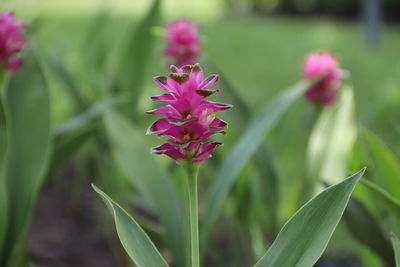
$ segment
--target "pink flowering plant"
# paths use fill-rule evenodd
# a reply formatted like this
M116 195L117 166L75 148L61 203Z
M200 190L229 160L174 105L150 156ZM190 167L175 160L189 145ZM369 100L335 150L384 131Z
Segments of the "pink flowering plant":
M0 259L0 266L9 267L17 267L28 266L27 253L24 244L26 238L28 224L33 211L35 202L45 178L51 149L51 137L49 93L43 72L32 47L25 46L26 40L22 32L24 24L15 20L15 16L13 12L0 13L0 69L1 77L0 116Z
M338 62L336 58L327 52L323 52L319 53L311 53L306 56L303 66L303 78L315 82L307 91L305 95L308 101L317 105L324 106L330 105L336 100L337 91L341 86L341 81L344 76L344 71L340 67Z
M151 125L148 129L147 133L162 136L166 136L169 138L167 142L152 149L152 152L156 154L165 154L184 166L188 176L187 180L189 200L190 225L191 239L191 256L192 266L200 267L199 246L198 219L197 179L199 164L210 158L213 150L222 143L213 141L204 141L209 137L217 133L224 133L227 123L215 116L215 112L227 109L231 107L231 105L206 100L207 97L219 92L218 90L213 90L209 89L218 81L218 75L211 75L204 79L202 70L198 64L194 65L186 65L179 68L175 66L171 66L172 73L167 76L159 76L154 79L157 86L168 93L150 97L153 100L160 101L168 104L153 110L147 112L151 114L158 114L164 116Z
M155 83L164 93L150 98L165 104L146 113L162 116L148 128L147 134L167 137L167 141L151 150L154 154L164 154L183 167L186 172L186 195L188 199L188 223L190 231L190 251L185 266L200 267L201 258L199 240L198 191L198 174L200 165L211 157L213 150L222 143L206 140L216 133L224 133L227 123L217 117L216 112L230 108L231 105L209 101L205 99L219 91L210 89L218 81L218 76L214 74L204 79L202 69L196 64L179 67L171 66L171 73L167 76L159 76L154 79ZM302 207L285 225L267 252L254 266L258 267L279 266L292 266L302 259L298 266L312 266L318 259L326 246L342 215L355 185L363 174L363 170L349 178L325 190ZM224 185L226 179L234 179L244 164L262 142L263 134L276 119L296 98L301 96L312 82L303 81L282 94L258 116L252 121L237 144L222 163L221 172L227 176L216 176L216 185ZM112 210L116 224L118 234L122 243L132 260L139 266L169 266L147 235L129 214L103 192L94 186L95 190ZM219 205L221 200L210 194L211 205ZM214 192L220 193L218 188L212 188ZM329 213L325 211L333 206ZM314 230L321 226L321 231Z
M163 51L165 55L171 58L170 64L172 64L178 67L181 67L185 65L191 65L196 63L197 59L201 52L200 47L200 41L198 31L198 25L195 24L185 19L181 19L167 24L165 28L166 30L166 37L165 35L166 46Z
M3 13L0 13L0 72L8 71L9 73L13 73L22 63L22 59L18 55L26 41L25 37L22 35L22 31L23 23L15 21L15 16L13 12L7 12Z

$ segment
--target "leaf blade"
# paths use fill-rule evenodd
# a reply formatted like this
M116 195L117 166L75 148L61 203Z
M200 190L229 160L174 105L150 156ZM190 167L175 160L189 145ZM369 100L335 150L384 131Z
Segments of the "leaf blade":
M346 177L347 167L347 163L353 147L356 137L356 130L353 89L345 86L342 90L339 98L335 106L325 108L320 115L311 134L307 150L307 179L310 184L307 184L306 187L314 188L316 182L321 180L329 184L334 184L342 180Z
M94 185L91 185L95 191L99 195L110 210L114 218L117 233L124 248L134 263L141 267L164 267L168 265L148 236L134 219L121 207L116 203L101 190Z
M396 267L400 267L400 241L397 236L393 233L391 233L391 238L394 251L395 255Z
M393 265L393 254L391 251L391 246L379 224L379 222L371 212L360 201L353 197L349 202L348 206L344 214L344 220L353 236L365 246L372 250L384 260L389 266ZM366 180L361 180L359 185L360 185Z
M342 182L328 188L307 203L294 214L281 230L276 239L265 255L256 263L255 267L284 266L290 267L293 266L312 266L322 254L327 244L343 213L356 184L363 174L365 170L365 168Z
M6 186L8 191L9 203L13 206L9 210L9 221L6 239L8 252L4 252L6 256L12 251L24 234L27 222L29 219L34 202L45 177L51 148L50 137L51 130L50 119L50 105L48 91L44 74L32 48L26 49L27 53L24 64L15 74L10 81L6 90L4 107L7 124L7 152L5 165L6 181Z
M144 88L146 81L146 74L154 45L155 41L155 36L151 33L151 29L159 23L161 17L160 12L161 0L154 0L146 15L133 31L122 48L119 58L119 67L118 72L122 89L126 91L129 95L129 103L128 107L136 108L136 104ZM128 114L133 114L130 110Z
M129 179L132 184L156 212L160 219L166 229L165 241L170 248L178 265L183 267L184 255L180 252L184 246L183 228L183 214L178 195L169 178L159 164L155 161L154 156L149 153L150 147L144 138L145 136L135 128L135 127L124 115L108 109L104 114L104 121L106 128L107 135L110 141L112 149L112 154L115 161L121 170Z
M380 138L366 128L364 128L362 132L362 136L373 160L374 166L374 176L376 176L375 182L389 192L392 196L400 196L400 160L396 156L383 142Z
M222 204L234 183L239 173L247 161L254 153L262 142L263 138L272 127L277 123L279 119L295 100L302 95L309 85L309 82L301 81L285 91L275 99L269 103L264 108L251 123L248 128L241 137L225 158L214 182L208 192L206 207L207 211L203 226L202 238L205 239L211 226L216 219L222 207Z
M360 185L366 189L374 196L373 198L380 202L390 211L394 214L398 221L399 223L400 221L400 202L399 200L395 198L382 188L372 182L367 180L362 180L364 181L361 181Z

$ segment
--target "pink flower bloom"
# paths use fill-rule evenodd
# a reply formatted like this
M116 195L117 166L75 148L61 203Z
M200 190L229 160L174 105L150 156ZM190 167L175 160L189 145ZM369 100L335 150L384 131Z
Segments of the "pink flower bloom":
M160 101L168 104L147 112L150 114L159 114L164 116L152 124L147 130L147 134L155 134L161 136L166 136L170 139L165 143L152 149L152 152L158 154L165 154L177 161L187 159L193 162L201 162L211 157L212 150L222 143L210 141L202 142L206 139L216 133L223 133L227 123L216 117L215 112L230 108L231 105L204 100L207 97L219 91L215 90L208 90L218 79L218 75L211 75L203 81L203 73L198 64L195 65L186 65L180 68L171 65L172 74L165 76L160 76L155 78L156 85L167 93L150 97L153 100Z
M317 82L307 91L305 96L310 102L315 103L321 105L329 105L333 103L336 97L336 93L337 89L341 86L341 80L344 76L344 72L340 69L337 60L330 53L324 52L322 53L312 53L307 56L304 63L303 68L303 78L309 80L313 81L317 80Z
M179 21L172 22L166 25L167 34L165 39L168 44L164 50L164 54L172 58L173 60L172 64L179 67L186 65L190 65L195 63L197 58L200 54L200 43L198 35L198 26L186 20L177 20Z
M6 12L4 13L0 13L0 63L2 66L1 68L6 68L9 72L13 72L22 64L22 60L15 55L20 52L26 40L23 36L21 32L22 27L23 27L22 23L16 22L14 20L15 15L11 12Z

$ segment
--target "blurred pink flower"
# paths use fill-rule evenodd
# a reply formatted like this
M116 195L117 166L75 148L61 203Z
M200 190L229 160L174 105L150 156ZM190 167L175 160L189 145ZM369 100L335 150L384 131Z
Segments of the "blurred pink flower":
M15 55L20 52L26 40L22 34L21 31L23 24L19 22L15 22L14 19L15 16L13 12L7 12L3 13L0 13L0 64L3 66L1 67L6 69L12 73L22 64L22 60Z
M171 65L172 74L165 76L160 76L155 78L156 85L167 93L150 97L150 99L167 103L168 104L159 108L146 112L150 114L159 114L165 116L152 124L147 130L147 134L155 134L161 136L168 136L170 139L165 143L152 149L152 152L158 154L165 154L177 161L183 159L187 159L193 162L201 162L211 157L212 150L222 143L211 141L202 142L207 138L216 133L224 133L224 129L227 123L216 117L215 112L230 108L231 105L204 100L207 97L219 91L207 89L219 80L217 75L211 75L203 81L203 72L197 63L196 65L186 65L180 68Z
M333 103L336 97L337 90L341 85L341 79L343 78L344 74L343 70L340 69L337 59L327 52L320 53L312 53L306 56L305 61L303 67L303 78L308 80L315 81L316 79L316 83L310 88L308 90L305 95L308 100L313 103L321 105L329 105Z
M164 54L172 58L173 60L172 64L178 67L186 65L190 65L195 63L197 58L200 54L200 43L198 35L198 26L186 20L177 20L177 21L166 24L166 29L167 33L165 38L167 45L164 50Z

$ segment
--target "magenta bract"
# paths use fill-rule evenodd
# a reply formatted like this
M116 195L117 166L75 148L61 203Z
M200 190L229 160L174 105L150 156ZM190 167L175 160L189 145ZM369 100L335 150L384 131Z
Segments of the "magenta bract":
M330 54L326 52L320 53L312 53L307 55L303 66L303 78L309 80L313 80L317 79L317 82L307 91L305 96L310 102L321 105L329 105L333 103L336 97L336 93L337 89L341 86L341 80L344 76L344 72L340 69L337 59Z
M231 105L214 102L205 100L206 97L218 92L218 90L208 90L218 79L218 75L212 75L203 80L203 72L197 63L196 65L186 65L180 68L175 66L171 66L172 73L167 76L159 76L154 79L157 86L168 93L150 97L153 100L160 101L168 104L147 112L151 114L159 114L165 116L152 124L148 129L147 134L155 134L161 136L166 136L170 139L165 143L152 149L152 152L158 154L165 154L177 161L184 159L188 159L194 162L201 162L211 157L211 152L222 143L210 141L202 142L215 133L223 133L227 123L216 117L215 112L230 108Z
M2 66L1 68L6 68L9 72L13 72L22 64L22 60L15 55L21 51L22 47L26 41L21 31L24 24L14 21L15 14L11 12L6 12L4 13L0 13L0 62Z
M172 58L174 60L170 63L178 67L186 65L190 65L195 63L197 58L201 54L200 47L200 43L198 35L198 26L186 20L177 20L179 21L172 22L166 25L166 30L167 34L165 38L167 45L164 50L164 54Z

